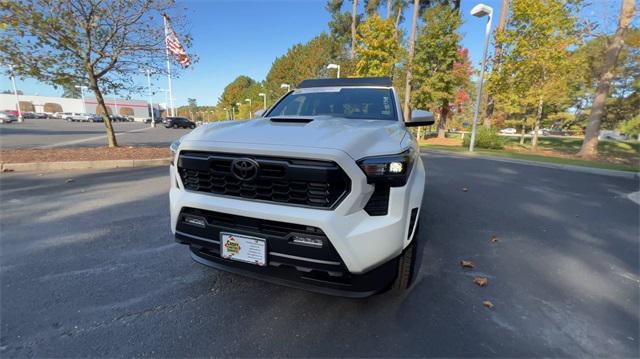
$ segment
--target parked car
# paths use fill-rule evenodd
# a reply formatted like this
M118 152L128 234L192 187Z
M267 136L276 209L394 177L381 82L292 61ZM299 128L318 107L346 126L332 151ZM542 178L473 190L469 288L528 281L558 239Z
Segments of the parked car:
M154 118L154 123L158 124L162 124L163 122L161 118ZM151 118L147 118L142 122L149 124L153 121L152 120Z
M71 112L73 113L64 113L63 115L63 119L64 119L71 122L101 122L103 121L102 117L95 114L79 113L75 113Z
M165 127L168 128L189 128L193 129L197 126L196 125L195 123L185 118L179 117L167 117L165 123Z
M600 140L620 140L624 141L629 139L629 136L625 134L618 131L610 130L601 130L598 136L599 141Z
M501 129L499 132L502 134L517 134L517 130L514 128L504 128L506 129Z
M549 129L539 129L537 133L539 137L540 136L547 136L548 134ZM529 135L534 135L535 131L533 130L529 132Z
M16 116L15 116L8 112L10 111L0 111L0 123L10 123L14 122L18 120Z
M110 120L113 122L128 122L129 120L127 117L118 115L109 115Z
M20 114L17 110L5 110L4 112L17 118L21 115Z
M425 171L418 143L407 127L433 125L435 116L427 111L413 110L407 122L403 121L399 97L389 78L308 79L297 85L302 91L291 91L259 118L251 120L211 123L191 132L172 144L170 202L171 228L177 242L188 245L193 259L202 264L296 287L336 295L364 297L391 289L397 293L409 288L419 272L425 238L419 234L420 212L425 185Z

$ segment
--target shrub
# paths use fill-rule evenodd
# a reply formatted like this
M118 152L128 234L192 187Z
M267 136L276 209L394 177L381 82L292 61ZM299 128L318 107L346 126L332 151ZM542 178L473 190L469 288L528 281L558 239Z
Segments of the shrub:
M494 149L503 149L505 142L503 138L496 132L490 129L482 128L478 128L476 135L475 148ZM464 141L464 146L468 147L470 143L471 134L470 133L465 136Z

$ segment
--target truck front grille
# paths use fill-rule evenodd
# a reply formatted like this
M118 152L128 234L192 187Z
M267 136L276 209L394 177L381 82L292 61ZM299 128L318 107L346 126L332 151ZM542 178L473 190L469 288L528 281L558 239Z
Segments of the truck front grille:
M184 186L187 190L210 193L223 196L237 197L251 200L273 202L285 204L326 209L334 208L346 196L350 188L350 179L335 162L297 159L194 151L181 151L178 161L178 171ZM233 169L234 163L249 163L250 171L257 165L255 176L253 172L243 178L243 173Z

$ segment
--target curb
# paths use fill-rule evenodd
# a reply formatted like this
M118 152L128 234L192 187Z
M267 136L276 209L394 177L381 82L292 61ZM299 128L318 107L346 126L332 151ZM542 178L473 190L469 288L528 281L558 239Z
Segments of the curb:
M162 166L169 165L172 158L163 158L161 159L129 160L113 160L91 161L48 162L18 163L0 163L0 172L15 172L38 171L78 170L79 169L102 169L125 168L134 168L141 167Z
M428 153L428 152L462 158L475 158L494 161L527 165L547 168L558 169L609 176L631 179L636 179L640 178L640 173L636 172L623 171L619 170L613 170L582 166L562 164L548 163L529 160L504 158L495 156L472 154L465 154L440 150L421 148L422 153Z

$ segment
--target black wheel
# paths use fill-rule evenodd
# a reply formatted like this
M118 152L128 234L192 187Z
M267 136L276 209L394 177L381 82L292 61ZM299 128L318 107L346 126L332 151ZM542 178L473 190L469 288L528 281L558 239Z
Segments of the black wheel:
M188 127L191 129L195 129L196 126L193 124L192 124Z
M419 235L419 224L415 231L413 239L411 243L403 252L400 256L398 262L398 274L390 289L391 293L400 294L409 288L414 283L421 266L423 246L424 240L421 239ZM419 217L416 222L419 223Z
M175 129L179 128L180 127L176 124L175 123L172 127Z

